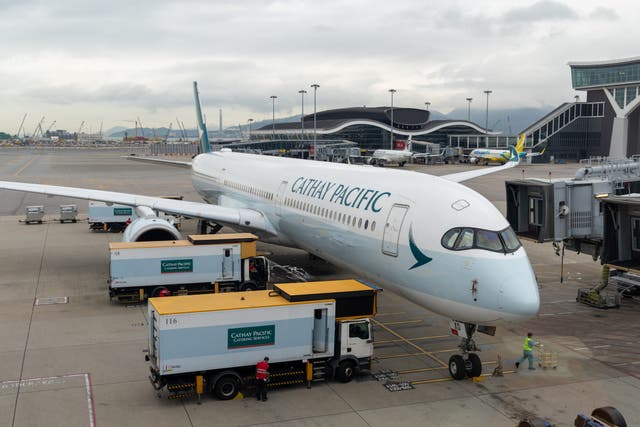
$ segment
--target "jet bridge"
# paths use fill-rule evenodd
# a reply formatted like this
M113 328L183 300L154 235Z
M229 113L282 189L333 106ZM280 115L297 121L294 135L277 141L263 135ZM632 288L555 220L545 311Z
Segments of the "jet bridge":
M565 248L590 254L596 259L599 257L605 235L602 199L609 196L640 192L640 158L612 161L603 158L586 160L573 178L546 180L536 178L506 181L507 219L516 233L520 236L542 242L551 241L564 243Z

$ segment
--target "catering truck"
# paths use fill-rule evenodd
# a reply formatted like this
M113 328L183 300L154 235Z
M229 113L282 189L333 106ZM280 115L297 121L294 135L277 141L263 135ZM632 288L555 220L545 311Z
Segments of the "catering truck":
M108 280L110 297L122 302L140 302L150 297L233 291L245 291L265 289L269 278L269 266L266 257L257 256L257 236L249 233L221 234L211 235L189 235L187 240L128 242L113 242L109 244L110 259Z
M148 310L149 328L148 332L149 348L145 358L150 364L150 380L159 396L165 387L171 399L210 393L223 400L233 399L241 391L246 392L254 386L255 368L257 362L269 356L270 387L319 381L332 377L342 382L349 382L359 371L371 368L373 351L372 318L376 313L377 288L356 280L339 280L334 281L275 284L273 290L173 297L149 299Z
M130 206L112 204L108 204L103 202L89 201L89 208L88 221L90 229L94 231L98 230L115 232L119 232L125 229L127 225L137 218L134 208Z

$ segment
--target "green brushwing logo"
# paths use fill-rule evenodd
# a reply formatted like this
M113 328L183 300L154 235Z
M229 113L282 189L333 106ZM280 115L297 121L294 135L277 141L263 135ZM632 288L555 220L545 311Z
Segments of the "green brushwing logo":
M420 267L432 261L432 259L426 255L419 249L415 243L411 226L409 234L409 243L410 249L413 255L416 260L415 264L408 269L411 270L415 268Z

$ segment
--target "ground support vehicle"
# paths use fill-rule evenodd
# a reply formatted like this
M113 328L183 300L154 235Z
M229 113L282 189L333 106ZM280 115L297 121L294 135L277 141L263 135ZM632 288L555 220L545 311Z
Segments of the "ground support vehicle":
M89 211L88 220L89 226L92 231L104 231L119 232L125 229L129 223L133 222L137 217L134 208L129 206L90 201L89 206Z
M63 224L66 220L73 223L77 223L77 216L78 212L77 205L73 204L66 205L60 205L60 215L59 222Z
M233 399L240 391L249 392L254 384L256 364L266 356L270 358L270 388L292 384L310 383L333 377L342 382L349 382L359 371L371 368L373 345L371 318L375 315L377 288L355 280L339 280L335 281L275 284L272 291L263 291L154 298L149 299L149 349L145 359L150 362L150 380L159 395L164 388L168 390L170 400L209 392L223 400Z
M211 235L191 235L185 240L126 242L110 242L109 287L110 297L122 302L141 302L150 297L233 291L245 291L265 289L269 278L269 267L267 259L256 254L257 236L249 233L234 233Z
M44 216L44 206L40 205L34 206L27 206L25 211L26 215L25 222L27 224L33 223L37 223L42 224Z

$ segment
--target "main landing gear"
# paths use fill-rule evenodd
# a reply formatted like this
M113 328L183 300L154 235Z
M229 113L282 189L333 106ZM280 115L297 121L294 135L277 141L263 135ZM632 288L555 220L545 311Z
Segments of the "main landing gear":
M480 357L474 352L481 351L473 339L473 334L478 330L478 325L474 324L455 321L451 321L451 332L455 335L460 337L461 341L459 347L463 354L455 354L450 357L448 366L451 377L457 380L461 380L467 377L471 378L480 376L482 373L482 365ZM496 332L494 327L493 332Z

